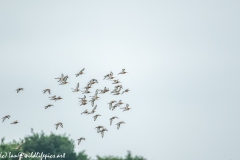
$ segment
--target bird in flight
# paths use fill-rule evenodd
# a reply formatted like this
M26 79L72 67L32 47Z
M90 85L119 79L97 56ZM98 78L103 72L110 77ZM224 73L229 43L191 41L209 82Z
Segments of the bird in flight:
M93 117L95 122L97 118L97 117L102 115L98 114L94 116Z
M71 92L76 92L80 91L79 88L79 83L77 83L77 85L75 89L72 88L73 91Z
M111 84L115 84L122 83L118 80L113 80L113 83Z
M16 124L21 122L18 122L17 120L11 123L12 124Z
M92 93L88 90L90 89L84 89L86 90L82 91L82 94L85 94Z
M91 85L97 83L98 83L97 79L91 79L88 83L87 85Z
M129 104L126 104L126 106L127 107L119 108L124 110L122 111L127 111L131 109L130 107L129 109Z
M112 107L112 111L117 107L121 105L118 103L117 103L113 106Z
M64 99L60 96L56 97L50 100L55 100L55 102L58 100Z
M64 85L68 83L70 82L67 82L68 77L69 78L67 74L67 76L63 76L63 73L62 76L59 80L58 82L60 82L59 86L60 85ZM59 78L54 78L57 79Z
M118 89L116 87L113 91L112 90L110 94L118 92Z
M92 108L94 105L94 103L96 99L94 98L93 98L88 102L91 102Z
M97 133L99 133L101 128L105 128L102 126L98 126L94 128L97 128Z
M60 122L56 123L58 124L53 124L57 127L56 128L57 131L59 125L60 126L63 128L63 124Z
M98 90L99 92L98 88L95 92L94 96L89 96L93 98L92 99L96 100L101 97L96 96L98 95Z
M75 74L77 78L79 75L86 74L82 72L86 69L84 67L79 73Z
M63 99L61 96L56 97L56 95L50 97L49 96L50 100L55 100L55 101Z
M86 96L85 94L83 98L78 98L82 100L79 102L81 102L80 107L82 105L86 105L87 103Z
M115 116L111 118L110 119L110 125L112 125L112 123L113 119L118 118L116 119L120 119L116 116Z
M111 110L113 106L111 105L117 101L114 100L108 103L109 105L109 109Z
M118 104L120 105L125 104L121 101L123 100L119 100Z
M100 93L98 94L103 94L109 91L109 89L105 87L103 90L99 89Z
M62 81L59 85L64 85L70 82L65 81Z
M95 101L101 99L98 95L99 94L105 94L107 92L112 92L109 94L116 95L121 95L130 91L131 90L127 89L124 90L121 84L122 84L116 77L120 74L124 74L128 73L125 69L121 69L123 70L115 77L114 78L112 70L109 74L105 75L103 80L107 80L111 81L110 84L112 83L115 86L112 91L108 91L110 90L105 85L104 89L98 89L96 90L94 95L93 96L89 96L91 100L90 101L86 99L86 94L83 98L79 98L81 103L80 106L82 105L86 105L87 103L91 102L92 107L93 109L89 111L87 110L84 111L80 114L94 114L93 117L94 121L96 121L98 117L103 115L101 115L94 112L96 112L97 105L93 103L95 103ZM80 90L79 84L78 82L75 88L68 87L71 88L72 92L82 92L82 94L85 94L92 93L88 90L92 90L90 89L93 88L94 84L98 83L98 79L91 79L84 88ZM126 104L126 106L122 108L121 107L123 103L122 100L117 101L113 100L108 103L110 108L108 109L113 110L118 107L124 111L128 111L132 108L129 108L129 104ZM57 78L55 78L60 84L58 85L64 85L68 83L68 79L69 79L68 75L61 74L61 76ZM102 139L104 136L104 132L109 130L102 126L97 126L97 132L99 133L101 132ZM54 96L49 97L50 99L55 101L63 99L62 97L54 95ZM59 126L63 128L63 123L61 122L56 123L58 124L54 124L54 126L56 130L60 127ZM84 68L74 75L77 77L81 75L84 74L85 68ZM113 120L116 122L114 119L120 119L116 116L114 116L109 119L110 121L110 127L112 124ZM42 90L43 94L47 93L51 96L51 90L49 89L44 89L46 90ZM85 142L85 137L82 137L76 140L78 140L78 145L84 140ZM121 121L116 124L118 129L120 128L121 124L125 124L125 122ZM5 120L10 118L10 116L9 115L2 117L2 122L6 121ZM55 105L49 104L45 106L45 110L46 109ZM24 90L23 88L19 88L15 90L17 91L17 93ZM23 142L18 146L15 148L19 150L23 144ZM10 124L15 124L20 123L17 121L15 121ZM22 121L21 124L23 123Z
M22 146L24 142L23 141L15 148L13 149L18 150L22 147Z
M101 132L102 138L104 137L104 132L109 130L105 129L107 128L104 128L98 132Z
M109 74L105 75L103 80L105 80L106 78L108 79L106 80L115 78L114 76L113 78L113 74L112 70Z
M7 115L2 118L4 120L1 122L4 122L7 117L9 120L10 116L11 115Z
M86 140L84 139L86 138L82 137L78 139L78 146L82 140Z
M112 72L110 72L110 74L105 75L103 80L107 79L105 78L109 78L109 77Z
M90 83L91 84L87 84L87 86L82 89L88 89L92 88L92 84Z
M125 89L122 93L122 94L130 91L129 89Z
M97 105L95 105L95 106L91 112L88 114L92 114L96 112L95 111L97 107Z
M89 114L89 113L86 109L85 111L80 114Z
M110 80L114 78L116 78L112 75L114 74L111 72L108 77L109 80L110 78Z
M115 125L117 125L117 129L119 129L121 124L125 124L126 123L122 121L120 122L119 122Z
M120 74L125 74L129 72L125 72L125 69L121 69L123 70L119 73L118 72L118 76Z
M54 79L59 79L59 81L57 82L61 82L63 80L64 76L63 74L60 75L62 76Z
M22 90L23 92L24 88L19 88L17 90L16 88L17 93L20 93L18 92Z
M46 106L45 107L46 110L48 108L55 105L50 104Z
M86 96L85 94L83 98L78 98L81 99L83 101L88 101L86 100Z
M118 85L113 88L116 88L120 90L123 89L122 85Z
M47 91L50 95L51 94L51 90L50 89L47 89L43 90L44 95Z
M114 95L119 95L121 93L118 91L113 94Z

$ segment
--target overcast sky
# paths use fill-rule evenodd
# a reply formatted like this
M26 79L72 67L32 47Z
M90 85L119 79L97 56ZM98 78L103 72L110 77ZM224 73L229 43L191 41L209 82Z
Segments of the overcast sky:
M0 136L5 137L7 141L16 140L30 134L30 129L34 128L34 132L40 132L61 134L65 133L75 140L76 151L85 150L90 157L109 155L124 156L128 149L135 155L141 155L150 160L240 160L239 150L240 146L240 104L239 100L240 90L239 62L240 58L240 21L240 0L204 0L200 1L184 0L154 0L150 1L136 0L103 0L99 1L51 0L23 0L19 1L3 0L0 3L0 71L1 75L0 84L1 110L0 117L10 114L11 118L0 124ZM100 83L92 85L91 93L86 97L92 96L96 89L103 89L106 85L111 91L114 87L111 81L103 80L103 76L111 72L120 80L124 89L130 88L131 92L118 96L113 96L109 92L100 96L101 100L95 101L98 106L96 113L103 115L94 122L91 115L80 115L86 109L92 109L91 105L79 106L78 97L83 97L83 94L71 92L79 81L81 88L85 87L88 81L93 78L97 79ZM118 108L111 112L106 104L112 100L120 100L130 105L131 111L123 112ZM52 95L63 96L62 100L55 102L48 99L49 95L43 94L42 89L51 88ZM60 86L54 78L59 77L62 73L69 76L69 84ZM97 125L104 125L108 130L103 138L95 131ZM118 116L120 120L114 120L111 127L108 120L113 116ZM64 128L55 129L54 125L58 122L63 122ZM85 67L85 74L78 77L74 75ZM85 137L86 141L77 146L77 140L81 137ZM120 121L125 121L118 131L115 124ZM124 75L117 75L123 67L128 73ZM15 90L20 87L24 87L24 91L17 94ZM43 107L51 103L55 106L45 110ZM9 124L16 120L20 122L17 126Z

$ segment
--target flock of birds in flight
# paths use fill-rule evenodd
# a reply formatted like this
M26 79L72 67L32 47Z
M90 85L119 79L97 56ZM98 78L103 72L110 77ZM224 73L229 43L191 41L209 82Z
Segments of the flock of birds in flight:
M80 100L80 106L88 104L88 102L91 102L91 106L94 107L91 111L86 110L81 113L81 114L85 114L87 115L96 113L97 105L94 106L96 99L97 101L100 97L99 98L98 94L103 94L109 92L109 88L105 87L103 88L105 89L98 89L96 90L94 95L89 97L92 99L88 101L87 102L86 97L85 93L86 94L92 93L88 90L93 87L92 86L93 84L98 83L97 79L91 79L83 89L85 90L81 91L79 88L79 84L78 82L76 88L72 88L72 92L82 92L82 94L84 94L84 98L79 98ZM111 84L117 84L114 88L110 93L114 95L121 95L130 91L129 89L125 89L124 91L122 85L119 85L120 81L114 77L112 72L108 73L110 74L105 75L103 80L109 80L114 82ZM120 101L113 100L108 103L110 108L108 109L113 110L117 107L121 107L122 111L127 111L131 109L127 103L125 107L120 106L124 104L121 99ZM67 74L65 77L62 73L61 76L54 79L58 79L59 85L64 85L68 83L67 80L69 78ZM103 126L98 126L94 129L97 129L97 133L101 133L103 139L104 135L104 131L109 131ZM48 98L55 101L63 99L61 96L57 96L55 95ZM77 77L86 73L84 73L85 68L84 67L81 71L74 75ZM59 123L54 124L57 130L59 126L63 129L63 123L61 122L57 122ZM119 121L121 122L116 123L117 127L117 129L119 129L121 124L125 124L125 122L123 121ZM45 89L44 91L43 89L43 94L47 93L51 95L51 90L49 89ZM113 120L116 119L120 119L116 116L110 118L110 125L112 125ZM10 118L10 115L7 115L2 118L2 122L6 121L5 120ZM95 122L99 116L102 116L99 114L97 114L93 116L94 120ZM14 149L20 149L24 142L23 141ZM79 145L81 141L86 139L82 137L76 140L78 140L78 145ZM121 74L125 74L127 73L124 68L118 75ZM24 88L19 88L15 90L17 91L17 93L24 90ZM50 104L44 107L46 109L53 106L54 105ZM11 123L12 124L17 124L19 123L17 120Z

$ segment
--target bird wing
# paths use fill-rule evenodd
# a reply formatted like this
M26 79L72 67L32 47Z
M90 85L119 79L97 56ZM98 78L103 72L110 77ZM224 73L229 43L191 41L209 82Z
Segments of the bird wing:
M91 101L91 105L94 106L94 101Z
M85 111L80 114L87 113L87 110L85 110Z
M101 132L102 138L104 137L104 131Z
M64 77L63 73L62 75L61 73L61 77L60 77L58 82L62 81Z
M16 148L20 149L23 143L22 143Z
M96 104L93 110L94 112L96 110L97 106Z
M95 96L97 96L98 92L98 88L95 92Z
M48 97L53 99L56 98L56 95L50 97Z
M58 128L58 124L54 124L56 125L56 131Z
M113 119L110 119L110 125L112 125L112 123Z
M113 111L116 107L115 104L112 108Z

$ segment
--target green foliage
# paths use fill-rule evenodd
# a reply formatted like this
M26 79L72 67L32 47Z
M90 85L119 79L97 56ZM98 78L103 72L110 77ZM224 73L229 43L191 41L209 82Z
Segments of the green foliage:
M79 152L77 156L77 160L91 160L85 153L85 151L81 151L83 152Z
M39 152L41 155L42 151L44 154L56 155L61 155L65 154L65 158L58 158L58 160L73 160L77 158L77 156L75 152L74 151L74 141L68 139L70 138L65 135L56 135L52 133L49 135L45 135L42 131L40 134L36 133L33 132L33 129L32 131L32 135L28 136L26 136L24 140L25 142L23 146L23 150L24 152L33 153Z
M3 158L1 159L8 160L18 159L20 158L14 156L18 156L22 153L20 152L24 152L23 151L21 147L19 150L14 149L21 143L17 143L14 139L13 142L8 143L4 143L5 139L4 137L2 138L1 139L0 150L1 156L5 156L0 158ZM33 158L32 158L28 158L28 160L37 160Z
M121 158L112 156L107 156L103 157L97 156L97 160L146 160L146 159L140 156L135 156L134 158L129 150L125 158Z
M39 153L40 156L42 154L40 153L52 155L58 156L56 155L63 155L65 152L65 157L63 158L46 158L46 160L56 159L59 160L91 160L84 151L77 153L74 150L74 141L69 138L69 136L63 135L56 135L52 133L49 135L44 134L44 132L38 133L34 133L33 129L31 129L31 135L25 136L24 141L24 143L20 149L18 150L14 149L21 143L21 140L18 142L14 140L12 142L6 143L5 142L5 137L1 138L0 151L0 156L8 155L4 158L0 157L0 159L8 160L19 159L18 157L14 158L9 157L9 153L11 153L11 155L19 155L20 152L26 153L28 155ZM112 156L107 156L103 157L97 156L97 160L147 160L141 156L137 156L133 157L130 151L128 151L127 155L123 158ZM38 160L41 158L32 158L28 157L26 158L22 158L22 160L26 159L27 160ZM43 159L45 159L44 156Z
M146 160L146 159L140 156L135 156L134 158L129 150L128 152L125 159L123 160Z
M125 160L123 159L118 157L110 156L105 157L107 156L103 157L97 156L97 160Z

